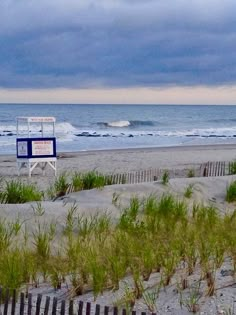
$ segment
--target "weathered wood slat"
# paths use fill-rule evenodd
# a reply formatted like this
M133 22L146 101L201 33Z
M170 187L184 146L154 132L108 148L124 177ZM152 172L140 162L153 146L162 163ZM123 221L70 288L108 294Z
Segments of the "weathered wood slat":
M83 313L83 301L81 301L79 302L78 315L82 315Z
M48 315L49 311L50 302L50 298L48 295L46 298L45 304L44 315Z
M24 310L25 302L25 298L24 293L21 293L20 296L20 315L24 315Z
M16 301L16 291L14 288L13 293L12 300L11 315L15 315Z
M28 295L28 310L27 314L30 315L32 314L32 295L30 292Z
M57 299L55 296L53 299L52 311L52 315L56 315L57 311Z
M62 300L61 303L61 308L60 315L65 315L66 304L65 300Z
M36 304L36 311L35 315L40 315L40 310L42 298L42 295L40 294L38 294Z
M5 291L4 307L4 310L3 315L7 315L8 311L9 297L9 290L8 287Z
M69 303L69 315L73 315L74 313L73 308L73 304L74 306L73 300L70 300Z
M96 304L95 309L95 315L100 315L100 305Z
M106 306L104 308L104 315L108 315L109 313L109 308L110 307Z
M87 302L86 307L86 315L90 315L91 313L91 303L89 302Z

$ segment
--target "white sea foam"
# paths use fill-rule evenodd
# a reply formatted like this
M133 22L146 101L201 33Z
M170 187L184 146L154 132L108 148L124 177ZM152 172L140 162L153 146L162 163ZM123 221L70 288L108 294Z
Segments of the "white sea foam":
M118 128L126 127L130 126L130 122L128 121L113 121L115 122L110 122L106 124L110 127L120 127Z

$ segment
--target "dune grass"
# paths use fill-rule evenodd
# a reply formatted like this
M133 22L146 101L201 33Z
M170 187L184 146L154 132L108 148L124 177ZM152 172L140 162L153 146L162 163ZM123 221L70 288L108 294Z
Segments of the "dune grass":
M80 173L76 172L71 175L65 172L57 176L53 184L48 188L46 192L39 191L36 185L27 183L17 180L4 181L3 178L0 178L0 203L12 203L10 204L24 203L34 201L39 201L43 200L46 196L50 199L54 199L65 195L69 192L74 192L84 190L89 190L95 188L102 188L107 185L111 185L114 184L112 176L99 173L95 171L90 171L85 173ZM125 183L124 178L122 183Z
M12 203L10 204L24 203L32 201L41 201L43 197L43 193L39 191L37 187L35 185L31 184L26 184L17 180L12 180L10 181L5 183L5 186L3 183L0 192L0 203Z
M232 202L236 201L236 181L234 181L228 185L226 189L226 201L228 202Z
M187 198L191 198L192 197L194 185L193 184L189 184L186 188L184 192L184 197Z
M164 195L159 199L153 194L143 200L135 196L131 198L129 206L122 210L120 218L115 222L106 214L97 214L89 217L81 216L76 205L72 205L65 218L63 231L59 233L55 222L43 223L44 211L40 211L40 217L35 212L35 229L31 232L24 226L28 224L16 220L12 222L5 220L0 221L0 284L12 288L22 288L25 284L37 286L40 281L49 282L56 289L60 288L63 282L70 283L72 295L80 295L89 290L93 291L94 299L108 289L118 290L122 282L128 274L132 279L132 284L125 290L124 295L119 301L119 305L133 307L137 299L141 299L150 311L156 310L158 306L157 301L160 290L171 285L178 287L179 294L188 287L191 295L191 276L199 267L201 271L198 281L205 284L206 288L203 294L209 296L214 295L216 288L216 272L222 265L226 256L231 258L233 271L236 272L236 211L232 214L227 214L223 217L219 215L217 209L213 207L194 204L192 209L188 209L183 200L178 200L171 195ZM146 284L154 272L160 274L160 279L155 284L152 290L146 290ZM192 305L192 300L197 304L198 300L189 298L181 302L189 309L197 309L197 305ZM181 270L181 282L177 282L178 274Z

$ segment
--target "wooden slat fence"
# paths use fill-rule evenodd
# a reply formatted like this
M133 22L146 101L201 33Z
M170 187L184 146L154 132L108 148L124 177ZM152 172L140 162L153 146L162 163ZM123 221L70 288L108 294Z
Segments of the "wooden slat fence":
M220 176L231 175L236 174L236 162L232 161L234 162L217 161L219 162L209 162L202 164L200 168L200 172L201 176L205 177Z
M27 294L21 293L17 296L16 290L11 291L11 298L9 289L4 290L0 287L0 314L3 315L70 315L116 315L120 314L125 315L131 314L126 309L118 310L117 307L106 306L102 306L97 304L93 304L89 302L77 301L69 300L71 301L59 300L55 297L51 298L48 296L43 296L42 294L38 294L35 300L31 293ZM154 313L141 311L137 311L133 310L131 315L157 315Z
M133 184L145 182L150 182L158 180L160 178L161 170L159 169L150 169L146 170L142 170L134 172L123 173L117 174L107 175L107 176L110 180L112 184L125 184L123 183Z
M118 173L110 174L105 175L106 179L106 185L123 184L134 184L152 182L159 180L161 180L163 175L166 170L169 174L169 178L189 177L188 173L190 169L158 169L160 168L156 169L152 169L142 170L131 172ZM191 169L194 172L194 176L204 176L202 175L202 171L203 170L198 167L194 169ZM72 184L69 184L67 190L66 189L66 194L72 193L74 191L73 186Z

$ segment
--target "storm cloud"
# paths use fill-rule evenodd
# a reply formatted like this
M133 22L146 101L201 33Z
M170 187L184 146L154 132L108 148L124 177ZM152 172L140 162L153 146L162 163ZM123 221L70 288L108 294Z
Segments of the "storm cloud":
M147 0L143 1L137 0L46 0L1 0L0 5L0 88L50 88L59 87L82 88L96 87L183 86L195 86L199 85L214 86L236 84L236 0L218 0Z

